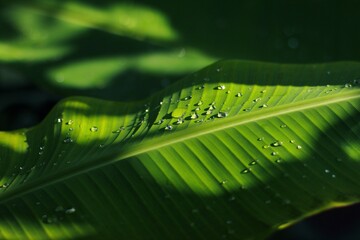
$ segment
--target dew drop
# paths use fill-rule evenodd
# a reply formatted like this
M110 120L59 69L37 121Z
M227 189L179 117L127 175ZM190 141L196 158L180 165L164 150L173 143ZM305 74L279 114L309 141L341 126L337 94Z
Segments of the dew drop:
M244 109L243 110L243 111L248 112L252 111L251 110L251 108L246 108Z
M272 152L271 155L274 156L278 155L278 153L276 152Z
M331 175L332 178L336 178L336 175L334 174Z
M353 86L349 83L347 83L343 86L346 88L351 88Z
M240 172L243 174L245 174L250 173L251 169L252 168L246 168Z
M61 123L62 122L62 118L57 118L56 121L57 123Z
M70 137L66 137L63 141L65 143L72 143L73 141L74 140Z
M286 128L288 126L285 124L280 125L281 128Z
M262 148L265 149L269 148L271 146L267 145L263 145Z
M167 131L170 131L174 128L172 126L168 125L165 127L166 132Z
M211 115L212 113L213 112L209 109L210 110L207 110L205 114L207 115Z
M93 132L97 132L98 131L98 127L94 126L90 128L90 131Z
M251 162L250 161L249 165L256 165L257 163L257 161L255 160Z
M179 125L185 122L184 121L182 118L178 118L176 124Z
M295 140L291 140L288 142L292 143L295 143Z
M239 92L234 96L239 97L243 96L241 95L243 94Z
M203 103L200 99L198 103L196 103L196 106L201 106Z
M264 139L264 137L260 137L256 140L259 141L263 141Z
M193 96L188 96L183 98L180 100L186 101L191 99L192 97Z
M191 117L189 118L193 119L197 119L199 117L197 113L192 113Z
M99 144L99 148L104 148L105 144Z
M266 91L266 89L262 90L261 89L260 93L265 93Z
M297 149L302 149L302 146L301 145L297 145Z
M269 106L266 104L264 104L259 107L261 108L267 108Z
M254 103L260 101L261 99L262 98L257 98L253 100Z
M76 212L76 209L72 207L73 208L66 209L65 212L67 214L72 214Z
M323 171L326 173L330 173L330 170L326 169Z
M230 94L231 92L229 89L226 93L226 94Z
M66 124L68 125L72 125L74 121L73 120L69 120Z
M221 185L225 185L227 182L227 180L225 179L221 181L220 184Z
M161 119L155 124L160 125L164 122L164 119Z
M279 147L283 145L283 142L282 142L278 140L276 141L272 143L271 142L271 146L275 147Z
M226 89L225 85L221 85L217 86L218 91L219 90L223 90Z
M73 128L69 128L69 131L73 131Z
M217 115L218 118L223 118L228 116L228 113L226 112L219 112Z

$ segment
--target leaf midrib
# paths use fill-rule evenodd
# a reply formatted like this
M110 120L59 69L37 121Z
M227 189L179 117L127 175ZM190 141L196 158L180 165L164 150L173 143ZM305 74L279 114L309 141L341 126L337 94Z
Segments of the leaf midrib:
M253 122L287 114L332 104L339 103L351 100L360 99L360 89L356 89L345 93L340 93L336 96L333 95L321 97L313 99L308 99L303 101L277 106L263 110L245 114L239 114L239 115L223 119L196 127L192 127L176 132L171 133L166 136L161 136L159 141L154 141L154 139L145 140L140 143L133 143L124 150L115 154L110 154L99 159L87 165L80 165L70 169L67 171L58 173L23 185L12 191L7 191L0 194L0 203L4 202L50 185L67 179L114 163L118 161L174 144L190 139L199 137L208 134L219 131Z

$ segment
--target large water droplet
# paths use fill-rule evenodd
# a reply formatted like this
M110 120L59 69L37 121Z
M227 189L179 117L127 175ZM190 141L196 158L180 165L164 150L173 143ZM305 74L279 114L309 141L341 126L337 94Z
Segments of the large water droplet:
M97 132L98 131L98 127L94 126L90 128L90 131L93 132Z
M271 146L275 147L279 147L283 145L283 142L282 142L278 140L276 141L272 143L271 142Z
M223 118L228 116L228 113L226 112L219 112L217 115L218 118Z

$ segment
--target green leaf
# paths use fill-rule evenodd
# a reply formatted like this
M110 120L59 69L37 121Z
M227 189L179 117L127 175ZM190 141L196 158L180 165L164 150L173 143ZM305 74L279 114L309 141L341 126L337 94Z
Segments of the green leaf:
M13 132L0 132L0 172L2 189L0 195L0 238L40 239L47 238L74 239L78 238L95 239L217 239L221 238L240 239L263 239L273 232L311 215L329 208L352 204L360 200L360 159L359 90L360 64L352 62L304 65L292 65L234 61L222 61L186 78L145 100L131 103L112 102L81 97L73 97L60 102L38 126Z

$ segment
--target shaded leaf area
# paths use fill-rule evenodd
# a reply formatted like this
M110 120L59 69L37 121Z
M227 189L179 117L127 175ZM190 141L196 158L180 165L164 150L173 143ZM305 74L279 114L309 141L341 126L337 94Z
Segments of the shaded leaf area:
M1 164L0 223L2 238L33 238L96 239L100 237L108 239L128 238L137 239L203 239L214 238L237 239L263 239L276 230L281 229L305 217L330 208L352 204L359 201L359 140L359 63L349 62L328 64L292 65L236 61L223 61L191 75L146 100L126 104L81 97L66 99L59 103L37 127L11 132L1 132L0 152Z

